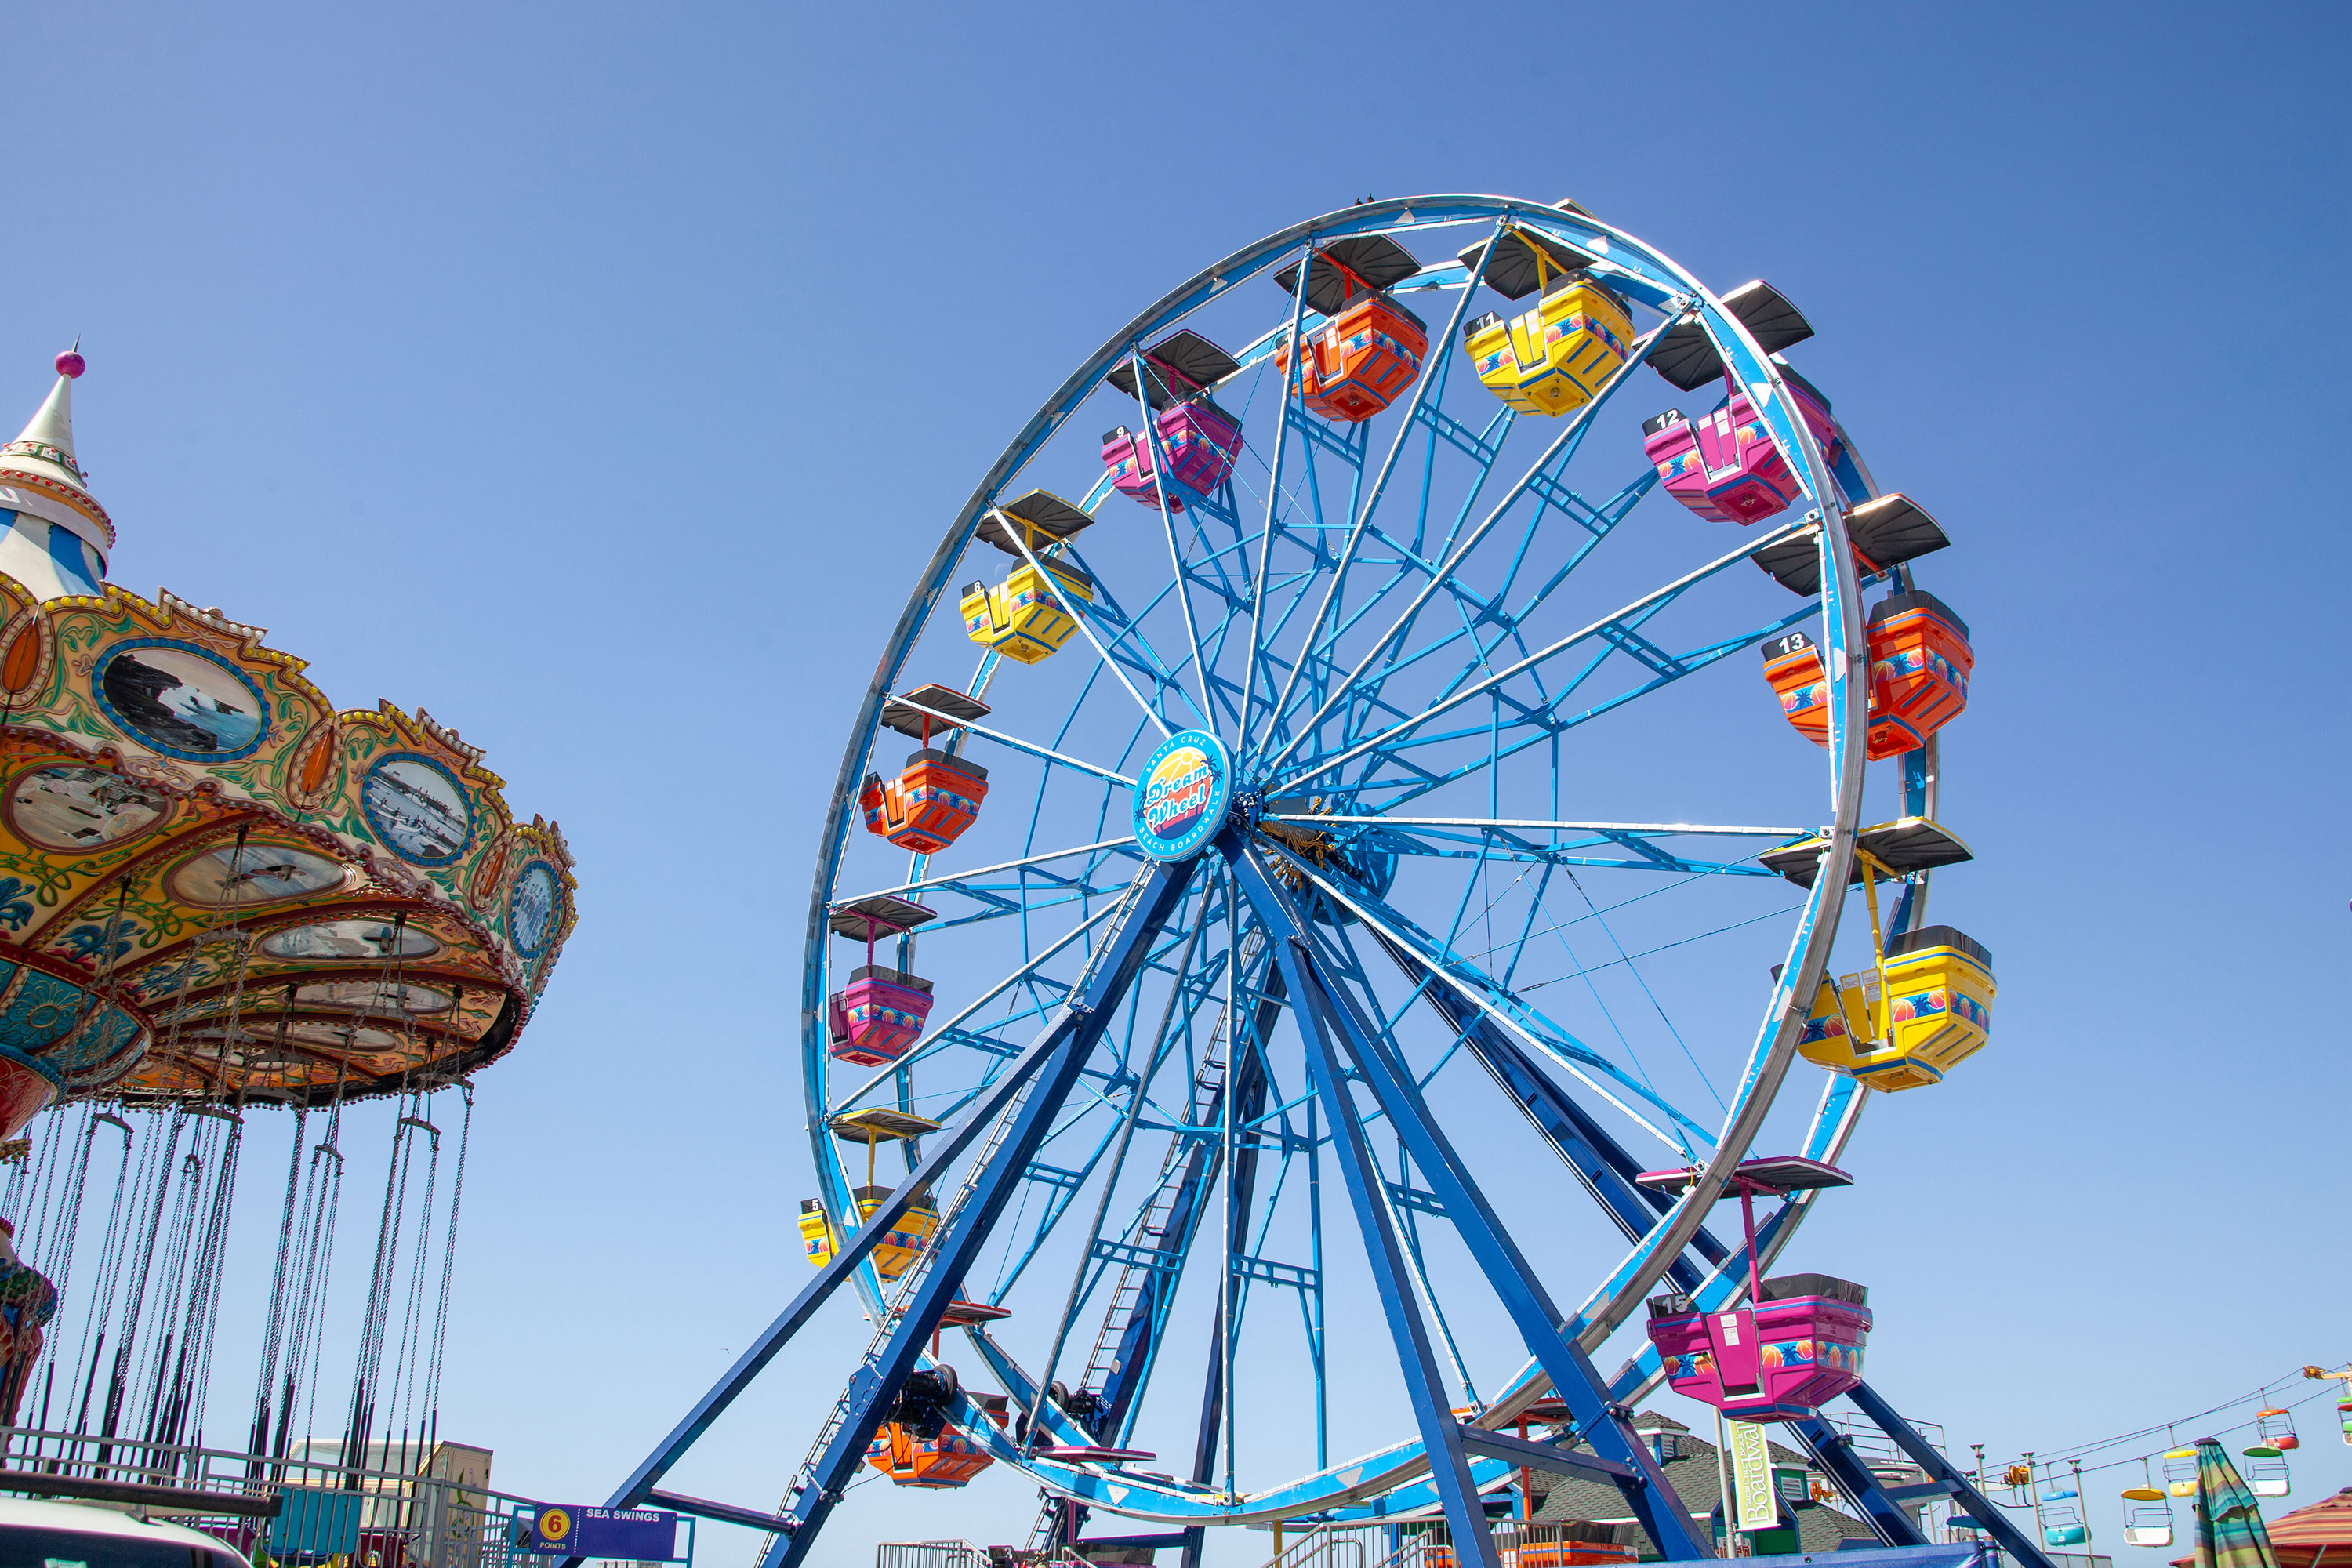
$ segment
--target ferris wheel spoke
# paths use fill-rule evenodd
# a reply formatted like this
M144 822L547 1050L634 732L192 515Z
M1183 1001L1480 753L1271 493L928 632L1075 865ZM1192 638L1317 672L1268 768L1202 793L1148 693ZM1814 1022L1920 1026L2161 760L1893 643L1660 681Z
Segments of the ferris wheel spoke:
M1034 979L1042 967L1108 921L1125 905L1121 900L1087 917L1044 949L980 993L943 1024L938 1025L906 1056L866 1079L849 1094L830 1100L834 1112L855 1107L879 1088L898 1079L920 1059L936 1054L949 1043L943 1038L998 998ZM1002 1050L1003 1044L976 1034L961 1038L957 1043L986 1042L982 1047L993 1056Z
M1562 469L1571 460L1592 420L1630 374L1643 363L1672 323L1669 320L1638 340L1622 365L1591 400L1571 413L1559 435L1472 531L1456 543L1426 584L1391 626L1362 654L1341 685L1342 692L1351 689L1397 637L1407 629L1432 595L1457 575L1465 561L1521 498L1533 492L1539 500L1526 533L1530 538L1549 507L1556 506L1592 531L1594 525L1578 515L1581 512L1599 514L1562 485L1550 470ZM1262 765L1268 772L1277 767L1306 735L1313 733L1335 700L1328 697ZM1489 468L1500 454L1499 441L1484 466ZM1335 575L1334 593L1346 567L1344 562ZM1627 510L1639 493L1623 502ZM1607 530L1597 530L1594 543Z
M1342 842L1381 854L1405 854L1432 858L1475 858L1482 848L1496 859L1694 874L1724 874L1770 877L1778 874L1750 864L1752 854L1732 862L1693 858L1661 848L1656 840L1687 836L1759 837L1784 841L1813 831L1795 828L1591 823L1373 816L1339 816L1268 811L1261 819L1323 829L1340 826L1363 830ZM1633 858L1606 858L1582 854L1613 847Z
M1004 889L971 882L973 879L1000 872L1040 866L1076 856L1096 855L1099 864L1110 858L1107 853L1134 843L1134 836L1129 834L1085 845L1071 847L916 881L833 900L834 907L840 908L866 899L939 889L964 891L1001 892Z
M1688 1152L1685 1139L1667 1133L1620 1095L1640 1100L1681 1132L1712 1142L1709 1131L1644 1084L1639 1083L1472 962L1454 952L1397 910L1366 892L1340 889L1314 865L1285 851L1282 857L1301 878L1360 919L1373 931L1406 948L1443 983L1506 1029L1571 1074L1678 1154ZM1617 1087L1614 1090L1593 1079L1597 1072Z
M1237 746L1247 746L1250 736L1250 720L1254 716L1260 651L1265 642L1264 611L1278 511L1284 497L1282 477L1295 411L1293 394L1301 390L1302 378L1286 374L1281 378L1281 391L1277 405L1276 453L1270 470L1265 513L1252 579L1249 633L1243 685L1244 711L1237 731ZM1300 247L1297 264L1302 286L1293 291L1293 306L1288 342L1295 344L1304 341L1302 324L1307 289L1303 285L1312 270L1315 248L1311 240Z
M1087 601L1071 594L1064 598L1072 619L1104 663L1146 715L1166 734L1171 732L1160 712L1138 691L1095 629L1096 610ZM1027 528L1007 518L1001 509L992 506L990 510L1003 535L1013 542L1039 582L1052 581L1026 537ZM1171 677L1164 683L1175 684Z
M1334 770L1369 752L1403 743L1402 738L1437 716L1492 690L1576 647L1596 639L1612 643L1611 652L1620 649L1633 628L1668 605L1696 584L1748 559L1756 550L1794 536L1814 526L1809 520L1788 523L1618 609L1494 674L1456 689L1417 714L1328 757L1309 760L1303 768L1284 776L1274 788L1290 785L1301 779ZM1717 658L1733 648L1718 644ZM1756 634L1759 641L1769 629Z
M1475 649L1449 685L1449 689L1479 672L1492 673L1491 656L1507 641L1527 653L1523 628L1655 484L1655 469L1647 469L1597 508L1564 488L1540 504L1513 559L1509 574L1514 578L1548 510L1556 505L1590 535L1560 567L1520 605L1509 611L1485 609L1477 616L1464 616L1464 624L1424 646L1367 672L1356 684L1360 690L1376 692L1399 675L1465 639ZM1491 640L1481 641L1476 627L1484 621L1498 627ZM1402 618L1402 632L1408 637L1418 607ZM1498 604L1508 593L1509 578L1494 597ZM1541 695L1540 671L1530 673Z
M1316 614L1303 637L1302 647L1311 653L1323 632L1326 620L1340 593L1366 529L1382 500L1398 458L1409 436L1424 423L1418 417L1422 408L1442 399L1455 356L1449 351L1503 230L1498 222L1488 235L1479 258L1438 342L1446 346L1434 371L1417 377L1410 403L1392 437L1385 458L1360 505L1352 504L1349 533ZM1274 706L1276 715L1289 708L1290 685L1308 662L1303 654ZM1297 279L1299 294L1306 293L1310 275L1304 262ZM1427 425L1433 443L1436 438L1437 426Z
M1117 634L1107 644L1097 643L1097 651L1103 655L1102 666L1126 683L1122 667L1149 681L1164 704L1171 692L1205 722L1206 715L1182 681L1182 674L1192 663L1188 658L1171 665L1153 647L1144 628L1151 615L1177 591L1173 581L1162 585L1132 615L1119 602L1107 579L1097 574L1094 585L1097 597L1087 605L1085 616ZM1146 707L1150 720L1167 733L1166 716L1162 710ZM1084 557L1072 549L1069 558L1087 567Z
M1201 692L1200 710L1203 721L1214 731L1217 727L1208 667L1192 606L1184 552L1178 543L1169 493L1172 468L1145 393L1149 381L1139 344L1130 346L1129 363L1134 379L1139 424L1152 456L1157 480L1151 487L1167 546L1173 589L1181 615Z
M1490 755L1477 755L1438 775L1408 763L1408 754L1487 735L1488 726L1407 736L1385 752L1369 754L1365 775L1351 784L1331 786L1333 793L1355 798L1370 790L1401 789L1387 804L1397 806L1468 777L1653 693L1818 615L1818 606L1805 605L1767 626L1681 653L1671 654L1643 638L1640 653L1626 647L1636 639L1639 621L1611 627L1610 642L1540 707L1530 707L1504 729L1525 731ZM1601 668L1622 654L1657 672L1650 679L1579 712L1561 714L1557 711ZM1412 778L1382 778L1376 775L1381 766L1409 768Z
M1547 1058L1679 1155L1690 1151L1684 1134L1712 1142L1712 1134L1648 1085L1640 1082L1496 978L1369 893L1346 891L1297 856L1284 856L1305 879L1374 931L1409 952L1443 984ZM1678 1132L1670 1133L1620 1096L1641 1100ZM1589 1076L1597 1072L1617 1087L1612 1089Z
M893 698L893 701L928 718L942 721L943 725L959 726L977 736L1044 761L1111 783L1133 787L1135 782L1131 777L999 731L969 719L959 719L903 698Z

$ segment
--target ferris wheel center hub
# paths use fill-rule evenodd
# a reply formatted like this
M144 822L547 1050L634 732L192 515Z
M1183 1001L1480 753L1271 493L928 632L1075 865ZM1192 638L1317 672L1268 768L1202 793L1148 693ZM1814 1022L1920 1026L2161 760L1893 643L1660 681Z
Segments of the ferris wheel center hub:
M1133 825L1139 847L1152 858L1171 863L1190 859L1222 828L1232 802L1232 763L1227 749L1215 735L1202 730L1183 730L1170 736L1149 758L1135 793Z

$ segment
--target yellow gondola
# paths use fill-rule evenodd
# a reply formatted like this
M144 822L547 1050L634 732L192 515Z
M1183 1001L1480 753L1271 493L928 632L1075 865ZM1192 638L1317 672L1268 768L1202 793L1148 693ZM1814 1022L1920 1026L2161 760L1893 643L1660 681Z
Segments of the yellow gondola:
M1866 888L1875 963L1871 971L1836 980L1823 976L1798 1047L1806 1058L1888 1092L1939 1082L1948 1070L1986 1045L1996 991L1989 951L1948 925L1929 927L1882 942L1877 882L1969 859L1968 847L1930 820L1914 817L1864 829L1858 835L1852 875ZM1818 873L1826 841L1814 837L1766 853L1760 862L1802 886L1811 887Z
M820 1201L814 1197L802 1200L798 1227L803 1241L807 1259L812 1266L822 1268L831 1262L838 1248L838 1237Z
M1023 664L1034 664L1055 654L1077 630L1076 605L1092 604L1093 579L1082 567L1049 552L1094 521L1087 512L1040 489L991 510L977 530L979 538L1021 561L1005 581L993 586L976 581L963 589L959 606L970 640Z
M1059 560L1042 560L1043 572L1024 562L1002 584L992 588L977 582L967 586L959 604L970 640L1024 664L1034 664L1055 654L1076 632L1077 623L1069 600L1091 605L1092 578L1081 569Z
M881 1142L917 1138L939 1129L940 1123L922 1117L877 1107L835 1116L829 1124L843 1142L865 1144L867 1156L866 1182L851 1194L861 1223L869 1219L892 1194L893 1188L877 1184L875 1176L876 1155ZM927 1193L920 1193L875 1247L868 1258L878 1275L887 1279L899 1277L911 1266L940 1226L940 1214ZM814 1198L803 1201L798 1226L810 1263L821 1268L833 1261L841 1241L821 1203Z
M1482 383L1510 408L1522 413L1559 416L1588 403L1623 364L1634 334L1624 301L1581 269L1584 258L1563 246L1514 229L1499 238L1485 276L1488 286L1516 300L1534 292L1539 299L1535 308L1508 320L1489 312L1465 323L1465 347ZM1475 265L1479 246L1462 253L1465 265Z

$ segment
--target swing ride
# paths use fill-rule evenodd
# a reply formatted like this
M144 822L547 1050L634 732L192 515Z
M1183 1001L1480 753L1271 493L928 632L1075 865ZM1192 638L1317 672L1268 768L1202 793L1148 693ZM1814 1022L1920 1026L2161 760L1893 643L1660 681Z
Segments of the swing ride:
M105 580L116 528L78 465L69 405L84 358L59 355L57 383L20 437L0 448L0 1133L10 1165L0 1202L13 1244L0 1268L0 1424L18 1426L18 1455L89 1437L168 1447L219 1441L275 1458L311 1446L344 1167L357 1156L352 1107L383 1101L390 1161L350 1392L327 1394L345 1464L421 1458L432 1440L475 1074L515 1047L574 924L572 862L553 823L516 818L478 751L419 710L337 710L262 630L163 593L152 602ZM269 1194L280 1230L250 1412L209 1406L225 1260L248 1123L262 1110L291 1143L283 1193Z
M1768 283L1716 293L1655 248L1569 204L1442 195L1360 204L1254 243L1176 287L1091 355L1005 448L919 573L853 727L816 864L803 991L804 1098L820 1186L799 1222L815 1279L610 1498L764 1529L763 1568L796 1568L855 1478L951 1487L990 1468L1034 1481L1045 1499L1031 1549L1075 1552L1096 1514L1134 1531L1096 1543L1181 1550L1191 1568L1208 1528L1422 1514L1445 1519L1461 1556L1496 1568L1483 1495L1538 1469L1603 1481L1668 1558L1711 1556L1629 1416L1663 1383L1736 1415L1786 1423L1890 1545L1926 1548L1915 1521L1821 1419L1820 1404L1843 1394L2029 1566L2040 1551L1862 1381L1867 1291L1825 1273L1771 1274L1839 1167L1871 1089L1931 1088L1988 1045L1995 985L1987 948L1927 915L1931 873L1970 858L1937 816L1939 732L1963 711L1974 660L1965 621L1919 585L1915 562L1949 542L1918 501L1879 488L1830 402L1784 359L1814 328ZM876 1327L774 1509L684 1497L664 1477L831 1295L847 1285ZM1327 1337L1343 1313L1391 1331L1404 1394L1399 1428L1368 1453L1336 1454ZM1591 1200L1591 1233L1525 1251L1504 1215L1571 1186ZM1341 1194L1374 1289L1326 1289ZM1508 1364L1456 1329L1474 1299L1516 1331ZM1649 1301L1649 1345L1614 1375L1592 1358ZM1300 1370L1295 1394L1237 1376L1272 1347ZM1745 1246L1709 1228L1716 1203L1741 1198ZM1314 1455L1305 1478L1268 1479L1279 1448ZM920 747L886 781L887 729ZM1516 1432L1538 1410L1554 1442ZM1870 919L1841 920L1857 885Z

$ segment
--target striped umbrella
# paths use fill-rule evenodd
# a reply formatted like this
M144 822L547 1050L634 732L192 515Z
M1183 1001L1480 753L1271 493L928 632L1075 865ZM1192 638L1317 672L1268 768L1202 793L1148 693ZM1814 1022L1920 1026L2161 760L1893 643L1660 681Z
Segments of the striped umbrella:
M2198 1488L2194 1505L2196 1568L2280 1568L2256 1500L2216 1439L2208 1436L2198 1443Z

